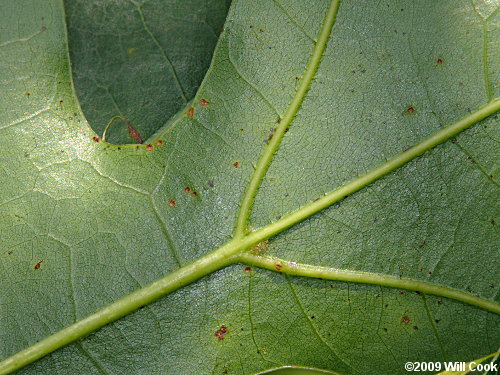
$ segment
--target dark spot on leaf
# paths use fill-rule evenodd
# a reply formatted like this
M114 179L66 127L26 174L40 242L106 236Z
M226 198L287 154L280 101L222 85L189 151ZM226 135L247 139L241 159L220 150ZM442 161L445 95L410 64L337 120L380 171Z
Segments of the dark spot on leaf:
M208 180L210 181L207 181L206 185L209 187L214 187L214 182L212 180Z
M127 126L129 134L130 137L136 140L137 140L138 143L142 143L143 141L140 135L139 134L131 124L129 121L125 120L125 123ZM150 151L152 150L147 150Z
M454 143L458 142L457 141L457 139L458 138L455 137L451 138L451 142Z
M194 117L194 113L195 111L194 107L189 107L189 108L186 113L190 118L193 118Z
M435 323L439 323L441 320L442 319L435 319Z
M221 326L215 333L215 337L220 341L224 340L225 336L227 333L228 332L226 327L225 326Z
M437 304L441 305L443 303L442 300L438 300L437 303Z
M162 141L161 139L157 141L156 144L158 146L162 146L164 144L163 139Z
M311 319L315 319L315 316L313 315L312 314Z
M239 166L239 162L235 162L231 165L233 165L233 167L238 168Z
M94 142L98 143L100 140L100 138L98 136L94 136L93 139Z
M252 268L248 266L244 268L244 272L246 273L250 273L252 270Z
M200 105L204 107L208 106L209 102L206 99L202 98L199 103Z
M421 292L420 291L416 291L415 292L417 295L421 295Z
M438 60L437 58L437 64L439 65L443 64L443 60L439 58Z
M408 316L404 316L401 318L401 322L405 324L408 324L410 322L410 318Z
M41 265L41 263L45 260L40 260L42 261L37 262L34 267L34 270L36 270L40 269Z
M399 291L399 292L400 295L404 295L406 293L403 291Z
M147 146L146 144L146 150L149 151L153 151L153 146L152 144L148 144Z
M13 251L11 250L7 252L8 255L12 255Z
M126 51L130 54L132 54L136 53L137 50L135 48L131 48Z
M282 265L280 264L275 264L275 269L279 271L282 269Z
M175 200L170 200L169 202L169 206L174 207L176 204Z
M388 330L387 328L383 328L383 329L386 333Z
M26 96L30 96L32 94L30 92L26 92Z
M415 111L414 107L411 106L406 109L408 110L406 110L408 114L413 114Z
M415 330L418 330L418 326L414 325L416 326L413 326L414 331Z
M184 192L186 193L190 193L191 192L191 188L188 186L184 188Z
M193 197L199 196L197 195L199 194L195 191L194 191L191 193Z
M59 100L59 103L62 104L63 102L63 100Z

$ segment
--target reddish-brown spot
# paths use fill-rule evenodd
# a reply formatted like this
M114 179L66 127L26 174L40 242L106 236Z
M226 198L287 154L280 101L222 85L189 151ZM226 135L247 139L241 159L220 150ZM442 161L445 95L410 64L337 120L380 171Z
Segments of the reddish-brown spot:
M244 268L244 272L246 273L250 273L252 270L252 268L248 266Z
M176 204L175 200L170 200L169 202L169 206L174 207Z
M238 168L239 166L239 162L235 162L231 165L233 165L233 167Z
M275 264L275 269L279 271L280 270L281 270L283 266L280 264Z
M408 324L410 322L410 318L408 316L404 316L401 318L401 322L405 324Z
M26 92L26 96L30 96L32 94L30 92Z
M135 48L131 48L129 49L128 50L129 55L130 54L134 54L137 50Z
M189 107L189 108L186 113L190 118L193 118L194 116L194 107Z
M188 186L189 187L185 187L184 190L185 193L190 193L191 192L191 188Z
M199 103L200 105L204 107L208 106L209 102L206 99L202 98Z
M94 142L98 143L100 140L100 138L98 136L94 136L93 139Z
M215 337L220 341L224 340L225 336L226 335L228 331L226 327L225 326L221 326L215 333Z
M42 261L37 262L34 267L35 271L36 270L40 269L41 265L41 263L45 260L40 260Z
M415 111L414 107L411 106L406 109L408 110L406 110L408 114L413 114Z
M129 132L130 137L136 140L137 140L138 143L142 143L143 141L139 134L134 128L128 121L125 121L126 124ZM150 151L152 150L147 150Z
M444 62L443 61L442 59L438 59L437 62L438 65L440 65Z
M151 144L147 144L149 145L146 145L146 150L149 151L153 151L153 146Z
M59 100L59 103L62 104L63 102L63 100Z
M193 191L192 194L192 196L196 197L198 194L196 191Z
M158 146L162 146L164 143L161 139L157 141L156 144Z

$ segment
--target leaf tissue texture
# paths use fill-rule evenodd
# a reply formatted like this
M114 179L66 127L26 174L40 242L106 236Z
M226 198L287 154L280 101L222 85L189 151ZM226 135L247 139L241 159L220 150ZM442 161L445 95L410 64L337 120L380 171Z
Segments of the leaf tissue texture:
M100 75L86 64L102 63L74 39L68 53L68 34L80 29L90 15L83 9L103 9L103 24L109 9L99 1L67 3L68 15L61 0L1 2L0 8L0 358L4 359L171 272L194 261L231 240L241 203L254 170L300 85L321 31L330 1L270 0L236 0L232 3L210 67L193 100L159 130L148 145L114 145L100 140L81 111L82 105L90 120L102 124L115 113L96 82L76 96L70 65L87 78ZM496 351L500 342L497 313L443 297L383 286L301 277L236 263L206 276L20 370L18 374L249 374L284 365L324 368L344 374L405 374L405 361L468 361ZM267 226L382 163L500 96L500 42L498 2L490 1L342 1L318 69L256 195L248 229ZM259 245L254 252L291 262L412 279L465 292L498 303L498 174L498 114L493 115L356 193ZM123 59L143 59L129 63L132 75L151 69L163 68L134 83L116 83L119 95L149 135L184 103L167 73L161 52L146 37L134 12L123 11L123 31L93 32L96 44L119 49ZM151 29L168 25L169 17L160 5L153 9ZM164 109L153 93L159 90L177 104ZM121 7L146 8L157 1L121 3ZM129 34L142 44L120 44L119 33ZM186 84L190 91L191 98L197 84Z
M214 48L223 25L230 2L217 0L211 1L192 0L188 1L93 1L69 0L65 2L71 63L76 92L87 121L98 134L102 134L106 125L115 114L125 117L143 139L147 139L194 96L208 68ZM117 119L107 131L107 141L114 143L137 143L129 135L127 125Z

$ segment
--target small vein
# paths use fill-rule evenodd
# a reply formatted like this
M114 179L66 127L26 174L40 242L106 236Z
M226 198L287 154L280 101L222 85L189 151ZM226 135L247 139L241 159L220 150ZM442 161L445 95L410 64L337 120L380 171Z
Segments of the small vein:
M20 43L29 41L47 30L47 28L45 27L41 27L40 30L39 30L33 34L27 37L18 39L17 40L7 41L0 44L0 48L3 47L17 43Z
M488 37L489 33L487 26L487 22L483 20L482 22L483 30L483 70L485 89L487 95L490 102L494 97L493 91L489 79L489 53L488 49L489 39Z
M103 375L107 375L108 373L109 372L105 371L101 364L90 354L88 350L84 348L83 344L80 342L76 342L76 346L83 356L85 356L92 364L98 371L99 373Z
M236 64L233 60L231 56L231 53L228 53L228 59L231 64L241 80L256 92L266 104L277 116L281 118L281 115L271 102L267 99L261 91L256 87L241 73Z
M46 107L40 110L39 110L32 114L17 120L4 126L0 127L0 129L4 129L21 124L22 123L30 120L37 117L38 116L43 113L50 111L51 109L50 107Z
M298 23L296 19L292 17L289 13L282 5L278 0L273 0L273 3L280 9L282 13L286 15L295 26L300 30L303 35L307 37L310 41L315 42L317 41L313 38L314 37L309 36L305 29L304 30L303 26Z
M352 366L351 366L343 360L341 358L334 348L331 346L319 332L317 328L313 323L306 312L305 309L298 296L295 289L292 284L288 275L285 274L285 279L292 293L294 300L298 307L311 329L324 346L326 346L330 352L334 354L336 358L348 368L352 370Z
M172 238L166 224L163 220L159 212L157 207L154 202L154 199L150 196L152 195L148 195L151 206L152 206L155 217L159 223L160 224L160 228L171 250L172 255L179 268L182 266L180 259Z
M425 310L431 326L435 337L441 352L442 360L443 361L447 361L447 358L443 343L442 342L433 317L428 305L428 302L426 297L425 294L421 294L424 305Z
M171 60L168 56L165 50L161 45L156 37L150 29L147 24L145 20L144 15L142 11L142 5L135 5L137 10L144 28L158 48L168 65L175 80L175 82L183 100L187 104L188 100L180 81L179 77L175 68Z

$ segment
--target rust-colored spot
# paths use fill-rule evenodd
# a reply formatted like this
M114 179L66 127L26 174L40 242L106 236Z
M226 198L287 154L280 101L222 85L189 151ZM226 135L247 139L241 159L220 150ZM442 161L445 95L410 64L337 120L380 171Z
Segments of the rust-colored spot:
M269 241L267 240L265 241L263 241L252 247L251 250L252 252L258 255L263 253L268 250ZM250 231L252 230L248 231L246 232L248 233L252 232Z
M42 261L37 262L34 267L34 270L36 270L40 269L41 265L41 263L45 260L40 260Z
M190 193L191 192L191 188L188 186L189 187L185 187L184 190L185 193Z
M281 270L283 266L280 264L275 264L275 269L279 271L280 270Z
M94 136L93 139L94 142L98 143L100 140L100 138L98 136Z
M252 268L248 266L244 268L244 272L247 273L248 273L252 272Z
M152 144L148 144L147 146L146 144L146 150L149 151L153 151L153 146Z
M239 166L239 162L235 162L231 165L233 165L233 167L238 168Z
M130 123L129 121L125 121L126 124L128 129L129 135L132 138L136 140L137 140L138 143L142 143L143 141L140 135ZM152 150L147 150L150 151Z
M135 48L131 48L126 51L130 54L132 54L136 53L137 50Z
M437 64L440 65L443 63L443 60L439 58L438 60L437 58Z
M194 107L189 107L186 113L190 118L193 118L194 116L194 111L195 113Z
M406 109L408 110L406 110L408 114L413 114L415 111L414 107L411 106Z
M59 103L62 104L63 102L63 100L59 100Z
M199 103L200 105L204 107L208 106L209 102L206 99L202 98Z
M156 144L158 146L162 146L164 144L163 139L162 141L161 139L157 141Z
M26 96L30 96L32 94L30 92L26 92Z
M193 190L192 195L194 197L198 196L198 194L195 190L194 192Z
M215 333L215 337L220 341L224 340L225 336L226 335L228 331L226 327L225 326L221 326Z
M176 204L175 200L170 200L169 202L169 206L174 207Z
M408 316L404 316L401 318L401 322L405 324L408 324L410 322L410 318Z

